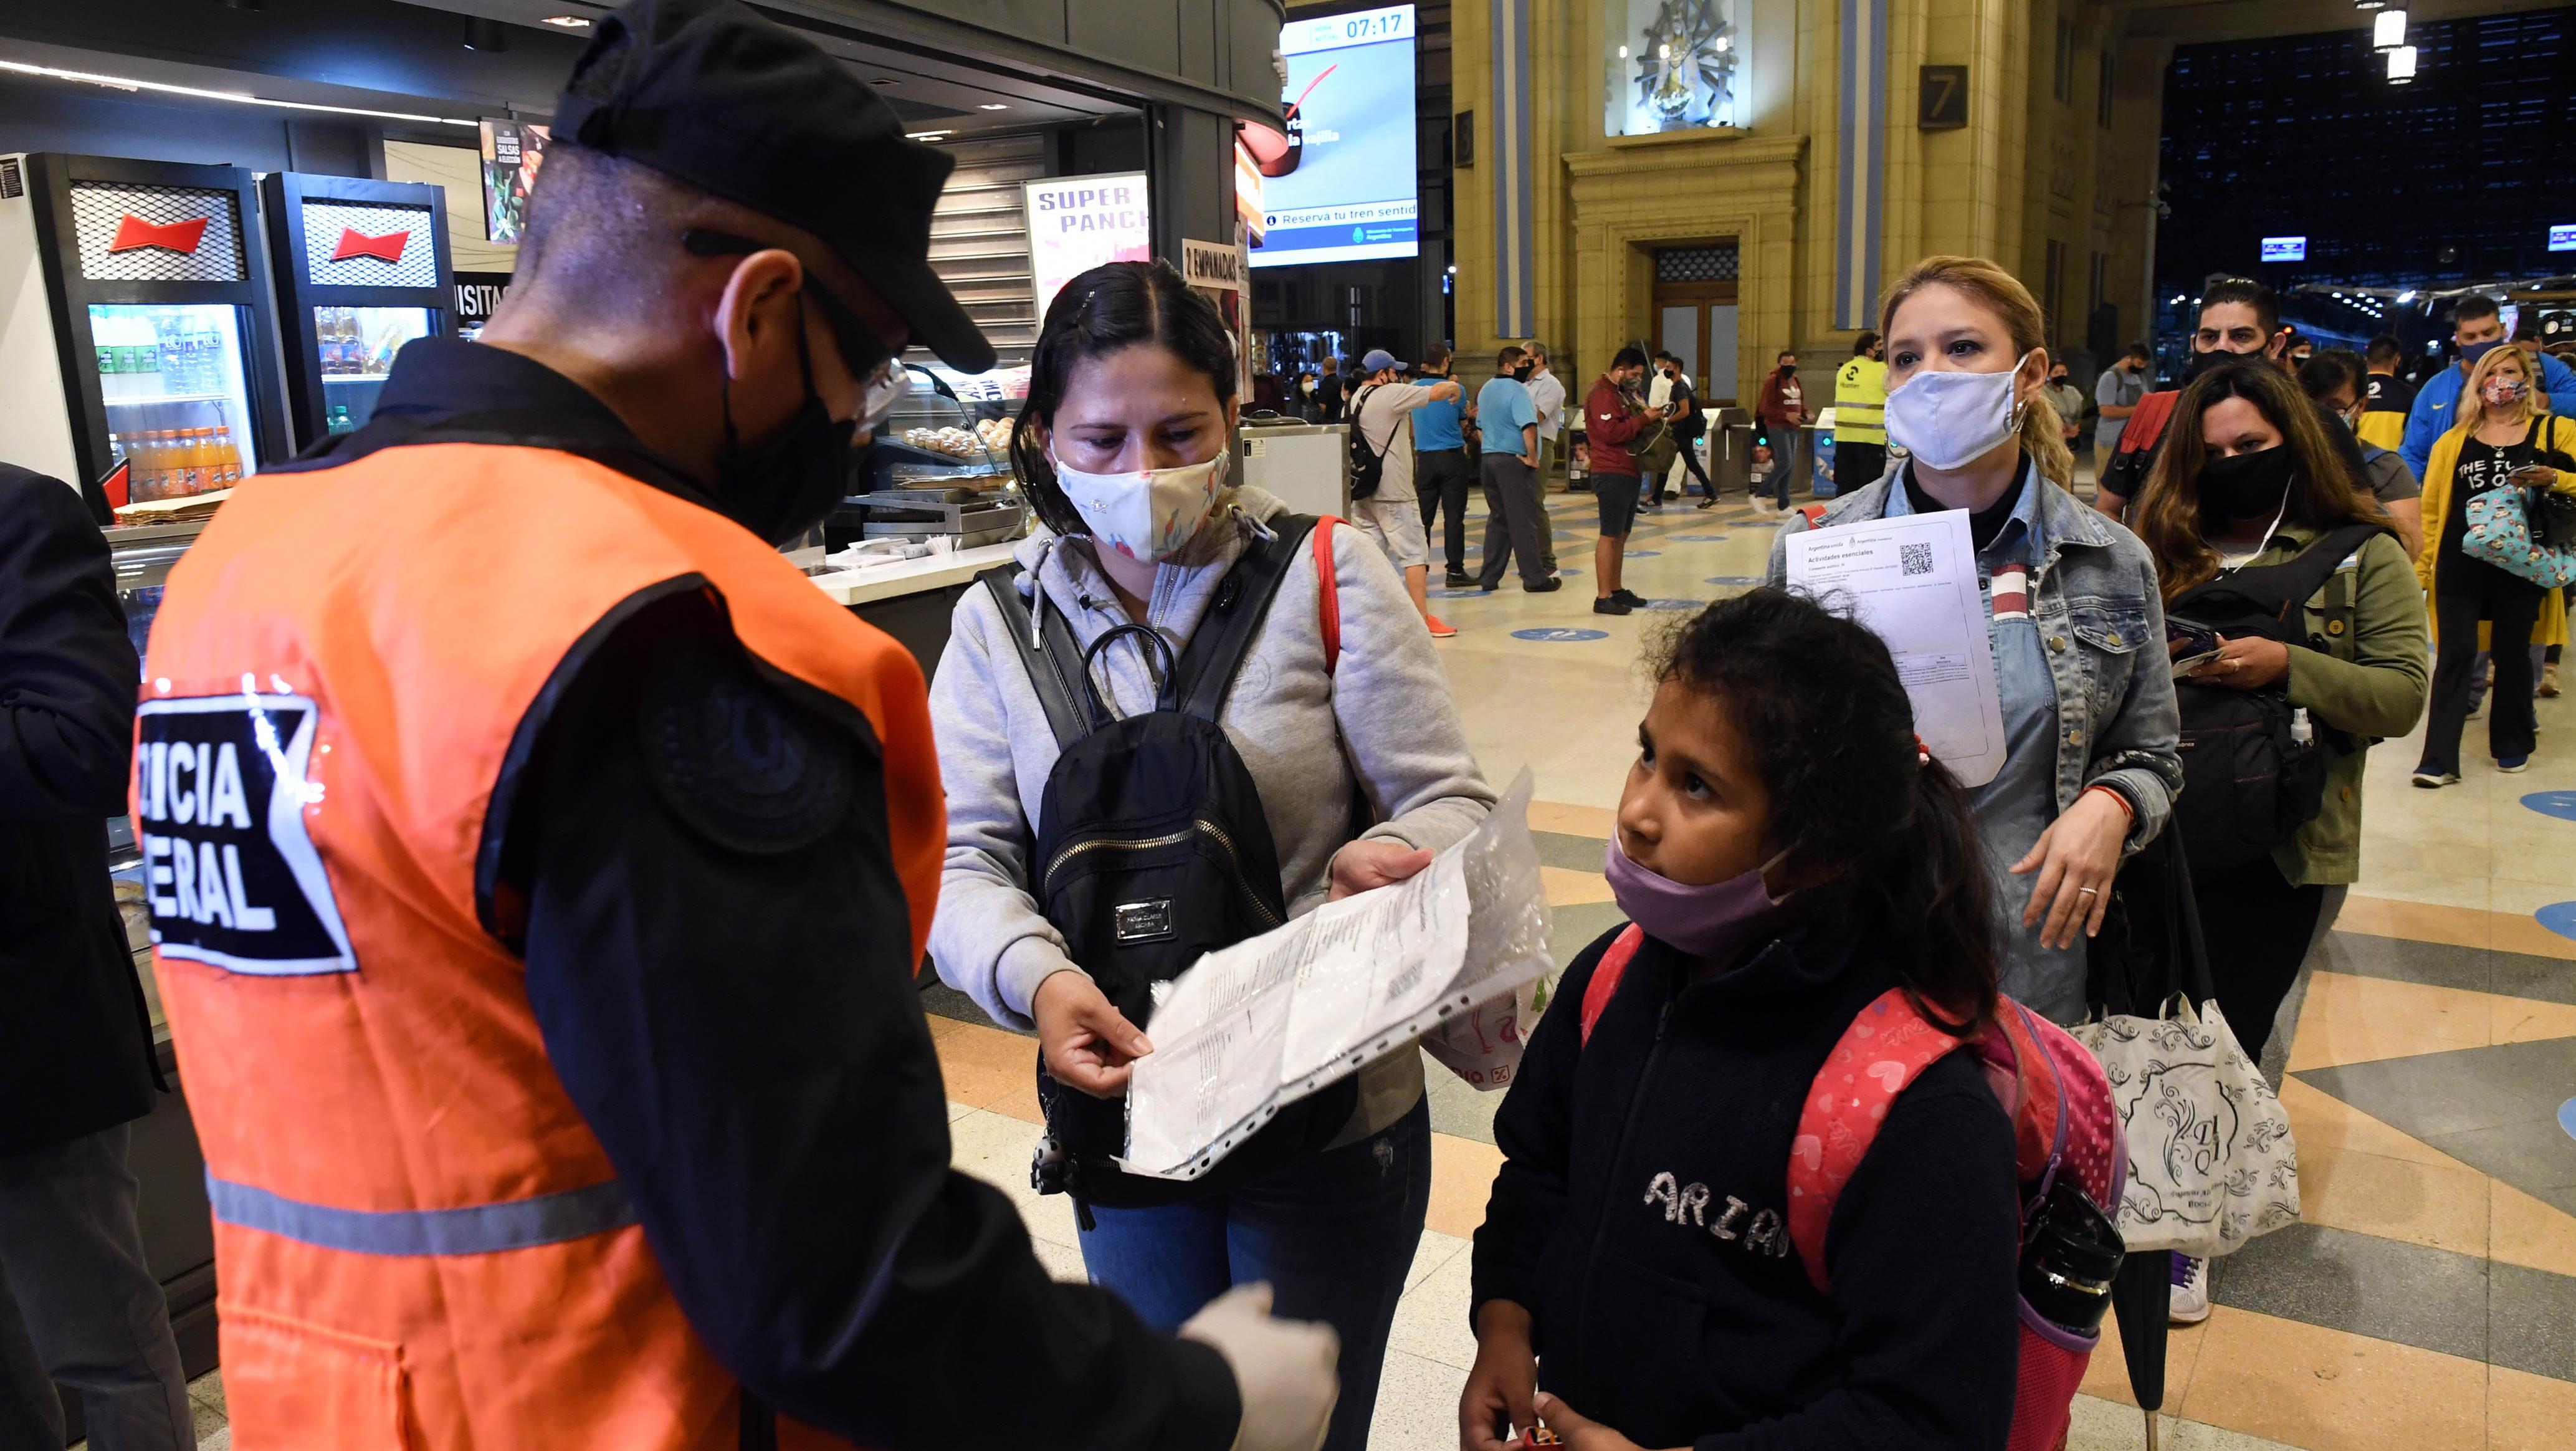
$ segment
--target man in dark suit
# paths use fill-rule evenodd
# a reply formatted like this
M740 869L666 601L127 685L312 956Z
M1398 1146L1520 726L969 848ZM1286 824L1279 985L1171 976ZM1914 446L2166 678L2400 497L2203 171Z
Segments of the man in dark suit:
M116 593L108 547L78 492L61 481L0 463L0 924L0 1160L0 1447L61 1447L66 1431L55 1382L81 1391L90 1445L100 1451L189 1451L195 1443L192 1415L161 1287L145 1263L137 1214L138 1184L127 1163L128 1123L152 1110L155 1074L148 1018L108 876L107 819L124 814L139 666Z

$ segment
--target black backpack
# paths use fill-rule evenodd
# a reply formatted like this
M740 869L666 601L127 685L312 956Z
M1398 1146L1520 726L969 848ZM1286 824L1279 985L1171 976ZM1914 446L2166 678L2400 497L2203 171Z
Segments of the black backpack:
M1352 500L1361 500L1373 497L1383 481L1385 459L1383 450L1373 449L1367 441L1361 419L1362 409L1366 400L1375 390L1375 384L1354 394L1349 406L1348 439L1349 468Z
M1154 986L1178 976L1204 954L1274 929L1287 920L1277 853L1255 781L1218 721L1225 698L1287 572L1299 564L1315 519L1282 515L1270 521L1273 537L1250 544L1221 583L1207 613L1176 661L1160 633L1133 622L1106 632L1086 651L1037 589L1035 622L1016 585L1016 564L979 575L996 601L1061 749L1044 790L1033 844L1030 895L1065 939L1068 953L1127 1019L1150 1032ZM1126 1105L1059 1085L1040 1060L1036 1081L1048 1131L1031 1174L1040 1193L1069 1192L1086 1223L1090 1204L1131 1207L1191 1200L1250 1181L1326 1146L1356 1110L1356 1079L1348 1079L1288 1106L1201 1179L1172 1181L1125 1174L1112 1161L1126 1146ZM1121 638L1162 657L1154 711L1118 719L1103 702L1090 672L1094 657Z
M2244 866L2265 858L2321 811L2330 743L2344 738L2312 717L2306 742L2298 739L2293 712L2280 685L2247 692L2219 685L2177 680L2183 789L2175 801L2173 824L2196 871ZM2349 653L2352 625L2351 587L2338 574L2340 563L2386 526L2354 523L2327 533L2291 560L2220 575L2179 595L2168 606L2168 617L2234 637L2257 635L2330 653ZM2304 627L2304 604L2332 583L2342 585L2325 602L2327 635L2309 636Z

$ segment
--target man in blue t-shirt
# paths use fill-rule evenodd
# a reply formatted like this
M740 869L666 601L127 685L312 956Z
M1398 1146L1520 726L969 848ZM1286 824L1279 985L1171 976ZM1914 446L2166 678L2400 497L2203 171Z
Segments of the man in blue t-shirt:
M1416 491L1426 536L1445 508L1447 520L1445 545L1448 588L1465 588L1473 583L1464 569L1466 503L1473 476L1465 448L1464 425L1475 409L1462 393L1459 397L1431 400L1413 413L1413 437ZM1421 371L1422 381L1431 382L1454 378L1452 353L1446 346L1434 346Z
M1488 513L1483 562L1474 586L1488 592L1498 587L1505 569L1516 557L1525 592L1542 593L1561 589L1561 582L1548 570L1544 548L1546 525L1538 471L1538 410L1525 382L1535 368L1522 347L1513 344L1499 350L1496 376L1482 387L1474 408L1484 444L1481 468Z

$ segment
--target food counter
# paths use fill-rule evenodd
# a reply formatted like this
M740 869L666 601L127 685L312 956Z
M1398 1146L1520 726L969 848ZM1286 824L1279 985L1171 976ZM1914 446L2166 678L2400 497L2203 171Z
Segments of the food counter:
M980 571L1010 562L1015 544L1004 542L860 569L831 570L812 575L816 587L909 649L927 676L934 673L947 639L954 605Z

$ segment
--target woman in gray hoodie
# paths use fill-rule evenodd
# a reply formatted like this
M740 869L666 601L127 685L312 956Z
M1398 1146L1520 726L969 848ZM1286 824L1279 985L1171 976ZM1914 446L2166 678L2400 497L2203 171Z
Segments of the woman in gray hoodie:
M1020 546L1018 589L1064 619L1083 647L1129 623L1148 625L1180 654L1238 559L1289 512L1275 496L1226 483L1238 403L1232 342L1217 312L1166 265L1117 262L1074 278L1048 310L1012 455L1044 529ZM1394 569L1373 545L1345 528L1332 533L1342 650L1328 671L1317 572L1292 567L1258 628L1217 720L1258 786L1290 915L1409 876L1474 827L1496 799L1467 748L1445 674ZM1365 1445L1389 1325L1425 1220L1430 1140L1419 1053L1403 1053L1361 1073L1353 1114L1322 1150L1243 1185L1146 1208L1090 1207L1081 1241L1092 1279L1122 1294L1150 1323L1173 1328L1236 1282L1272 1282L1280 1316L1330 1322L1341 1337L1342 1392L1325 1448L1358 1451ZM1032 837L1059 746L996 601L980 587L962 597L930 697L949 812L947 855L931 950L941 976L1008 1028L1033 1029L1056 1083L1101 1097L1118 1097L1145 1039L1090 979L1030 893ZM1093 656L1095 688L1120 716L1155 708L1154 667L1129 637ZM1378 823L1352 838L1355 792Z

